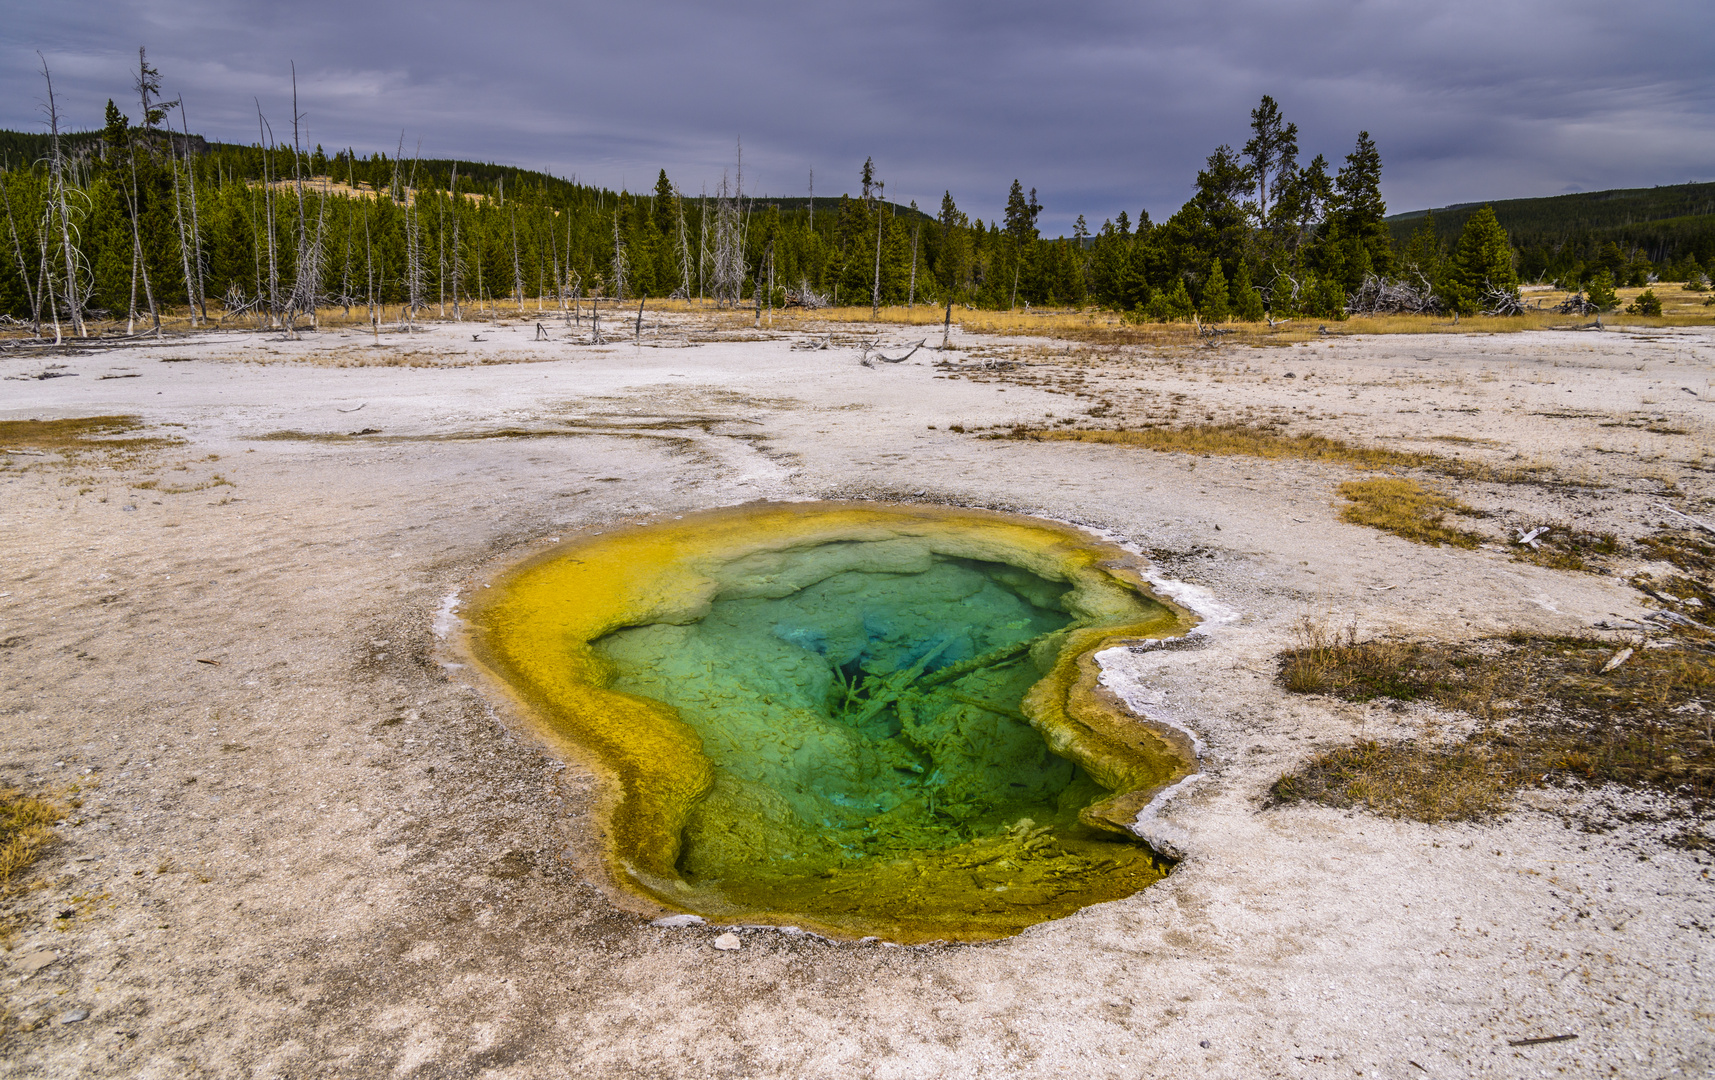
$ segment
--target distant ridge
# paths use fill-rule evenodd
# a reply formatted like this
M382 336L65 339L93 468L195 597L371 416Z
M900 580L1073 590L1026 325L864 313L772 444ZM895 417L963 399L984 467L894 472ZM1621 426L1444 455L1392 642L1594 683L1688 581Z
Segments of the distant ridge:
M1429 210L1416 210L1386 217L1395 245L1402 245L1419 229L1425 216L1433 212L1437 234L1446 243L1456 239L1468 218L1484 205L1490 206L1518 249L1556 248L1569 242L1579 247L1613 241L1622 249L1639 248L1658 263L1688 250L1707 250L1715 240L1715 182L1566 194L1548 197L1461 203Z

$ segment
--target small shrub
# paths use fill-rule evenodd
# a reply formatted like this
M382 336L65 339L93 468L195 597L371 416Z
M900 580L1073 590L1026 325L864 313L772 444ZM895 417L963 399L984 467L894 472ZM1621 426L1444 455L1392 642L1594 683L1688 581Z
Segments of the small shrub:
M1603 270L1590 279L1587 290L1587 300L1598 311L1610 311L1615 309L1618 305L1613 276L1607 270Z
M1662 306L1661 302L1652 289L1646 289L1632 302L1625 309L1628 314L1648 316L1660 316L1662 312Z

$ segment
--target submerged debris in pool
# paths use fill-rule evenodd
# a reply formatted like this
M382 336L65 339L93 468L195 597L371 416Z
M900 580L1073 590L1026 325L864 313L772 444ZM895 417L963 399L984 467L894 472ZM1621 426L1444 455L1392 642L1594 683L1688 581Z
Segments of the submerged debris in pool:
M1183 634L1189 617L1145 591L1135 559L1060 525L982 512L828 504L750 506L572 542L514 573L474 618L479 653L557 735L568 736L611 769L621 791L612 830L616 877L674 907L717 918L788 922L846 936L878 934L900 940L991 938L1136 892L1164 876L1168 864L1125 827L1152 793L1195 770L1183 737L1130 716L1096 687L1092 653L1114 639Z

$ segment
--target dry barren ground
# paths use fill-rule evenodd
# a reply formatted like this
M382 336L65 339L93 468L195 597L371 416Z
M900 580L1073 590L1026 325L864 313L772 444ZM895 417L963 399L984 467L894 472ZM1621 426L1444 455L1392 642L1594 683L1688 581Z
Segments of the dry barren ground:
M81 354L0 356L0 421L135 414L148 444L0 453L0 781L80 799L25 889L4 902L12 933L0 958L0 1074L18 1077L972 1077L1695 1076L1715 1070L1709 855L1666 844L1668 800L1616 789L1536 791L1493 823L1428 825L1312 806L1266 807L1270 784L1323 747L1409 735L1433 715L1286 694L1275 661L1303 616L1426 640L1638 624L1644 597L1614 574L1557 570L1514 560L1508 529L1559 520L1629 540L1658 527L1661 503L1707 515L1715 436L1715 334L1699 329L1340 339L1275 348L1209 347L1164 354L1031 339L956 338L957 350L869 368L840 333L826 351L792 351L793 336L657 334L652 344L580 345L566 329L466 324L406 334L219 335ZM435 630L443 600L557 536L757 498L918 499L1021 510L1110 530L1234 613L1197 647L1110 656L1109 678L1135 705L1190 726L1206 744L1205 778L1160 811L1187 856L1162 885L998 943L900 948L746 928L739 951L713 950L717 928L656 929L643 908L616 900L586 866L593 779L552 757L469 680ZM1153 422L1282 421L1295 431L1536 471L1555 482L1459 481L1488 547L1435 549L1341 521L1335 487L1357 474L1344 464L1155 452L1123 446L981 437L1015 428Z

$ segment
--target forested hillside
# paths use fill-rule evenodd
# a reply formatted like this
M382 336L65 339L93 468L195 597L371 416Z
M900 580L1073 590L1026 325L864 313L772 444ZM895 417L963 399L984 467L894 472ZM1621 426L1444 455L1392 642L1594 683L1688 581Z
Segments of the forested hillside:
M156 73L143 62L139 123L109 102L101 129L71 134L1 132L0 314L36 328L106 319L153 325L164 310L191 311L192 317L288 324L323 310L404 306L408 317L462 317L474 305L587 298L683 297L724 305L959 303L995 308L1097 305L1140 319L1250 320L1301 313L1336 319L1354 311L1510 311L1518 306L1517 281L1552 271L1579 283L1605 269L1620 282L1668 269L1694 278L1713 256L1687 218L1637 223L1633 214L1705 211L1709 192L1673 193L1621 204L1591 196L1521 201L1515 230L1522 254L1509 245L1505 217L1465 209L1389 221L1380 195L1381 153L1366 131L1336 169L1322 153L1301 164L1296 129L1268 96L1251 112L1250 139L1239 149L1219 145L1193 180L1191 199L1163 222L1121 214L1093 229L1080 216L1072 237L1041 237L1037 193L1014 179L1007 202L984 221L945 193L936 209L892 204L872 162L866 161L851 194L818 199L765 197L745 190L739 160L713 190L684 191L663 169L649 192L615 192L508 166L373 152L298 146L261 125L264 141L246 147L170 131ZM1651 229L1676 239L1651 247L1638 240Z
M1684 280L1693 262L1705 270L1715 261L1715 182L1636 189L1622 189L1530 199L1503 200L1489 204L1517 250L1521 278L1579 282L1606 268L1618 282L1641 284L1654 272L1673 280ZM1463 204L1432 211L1437 236L1450 244L1481 204ZM1387 218L1395 244L1404 244L1422 224L1429 211L1417 211Z

